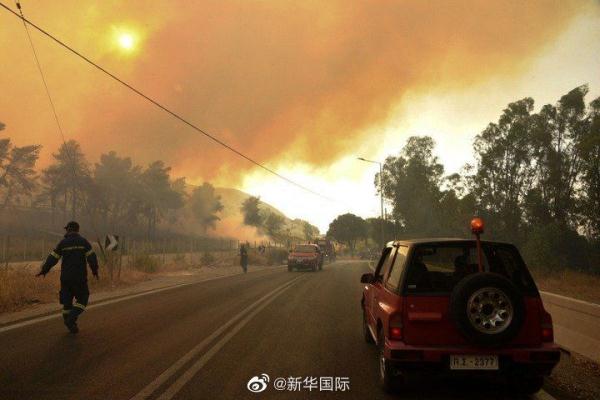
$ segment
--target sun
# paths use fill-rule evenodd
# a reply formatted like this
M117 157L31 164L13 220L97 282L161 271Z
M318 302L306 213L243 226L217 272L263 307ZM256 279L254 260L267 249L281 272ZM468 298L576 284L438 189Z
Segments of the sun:
M132 50L134 47L135 43L135 39L133 35L129 33L121 33L118 38L118 42L121 48L125 50Z
M136 43L136 39L134 35L132 33L124 32L125 33L120 33L117 38L117 41L122 50L128 51L132 51L135 47Z
M124 54L132 55L137 53L139 49L144 32L134 28L130 25L128 26L116 26L112 25L112 33L110 39L111 47L116 50Z

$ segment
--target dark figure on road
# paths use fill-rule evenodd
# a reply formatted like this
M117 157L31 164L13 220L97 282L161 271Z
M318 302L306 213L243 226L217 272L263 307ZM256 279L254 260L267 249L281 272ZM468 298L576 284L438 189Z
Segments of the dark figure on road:
M79 234L79 223L72 221L65 226L66 234L53 251L49 254L40 271L36 276L45 276L62 256L61 275L60 302L63 306L63 316L64 322L71 333L78 333L77 320L78 316L84 311L88 303L89 293L87 281L87 270L86 261L90 268L95 278L98 279L98 261L90 243Z
M246 245L242 244L240 248L240 264L243 269L244 273L248 272L247 271L248 263L248 252L247 250Z

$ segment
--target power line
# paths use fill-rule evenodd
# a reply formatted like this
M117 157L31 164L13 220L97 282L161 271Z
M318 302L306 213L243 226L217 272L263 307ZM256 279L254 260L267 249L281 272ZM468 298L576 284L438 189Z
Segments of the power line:
M55 105L53 100L40 62L37 53L36 49L29 31L23 11L19 0L15 0L15 3L19 11L20 17L23 23L27 36L35 61L38 70L42 80L48 100L50 104L58 130L61 136L67 157L70 161L73 183L78 186L80 186L80 181L77 177L76 165L77 163L75 158L71 153L69 145L67 143L65 135L57 113ZM96 227L92 216L90 212L90 221L93 229L97 236L98 236ZM86 203L85 196L81 199ZM72 202L76 201L73 197ZM74 198L75 194L72 194ZM89 213L89 208L87 207L88 211ZM100 244L99 238L98 243Z
M207 132L188 120L142 92L96 63L86 56L71 47L47 31L32 22L23 16L19 14L1 2L0 6L22 20L24 24L28 24L58 44L110 77L111 78L151 103L168 114L182 122L194 130L234 153L273 175L307 192L332 202L339 202L292 180L248 156L225 142Z
M22 19L23 23L27 36L35 61L36 65L41 77L45 90L47 97L49 101L58 130L62 138L64 144L66 144L65 136L60 122L56 110L56 108L49 90L37 53L30 34L21 6L18 0L15 2L20 14L20 19Z

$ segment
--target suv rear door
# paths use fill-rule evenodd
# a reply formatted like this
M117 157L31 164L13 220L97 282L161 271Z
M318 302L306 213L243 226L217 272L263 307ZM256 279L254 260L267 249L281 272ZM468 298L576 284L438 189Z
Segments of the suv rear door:
M440 243L420 244L412 248L403 278L401 288L406 300L403 313L405 343L416 345L463 345L467 343L450 318L450 296L454 287L465 275L478 272L477 251L474 242L441 242ZM535 306L537 289L533 286L533 294L530 288L524 291L534 296L524 301L533 305L527 307L527 321L523 329L525 333L520 335L514 340L512 344L537 344L536 335L524 334L539 328L539 308ZM484 245L483 267L485 271L491 271L488 263L489 255L493 259L491 272L501 273L494 265L499 262L496 245L488 243ZM510 280L522 279L524 275L529 276L523 264L512 276L507 276ZM526 285L533 285L532 281Z

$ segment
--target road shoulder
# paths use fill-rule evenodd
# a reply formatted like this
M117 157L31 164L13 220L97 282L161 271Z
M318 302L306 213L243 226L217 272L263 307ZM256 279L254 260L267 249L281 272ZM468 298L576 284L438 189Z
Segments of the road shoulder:
M90 294L90 305L99 304L110 300L114 300L140 294L153 292L157 290L189 284L197 283L209 280L229 277L242 274L240 267L218 267L214 268L207 267L189 271L181 271L173 273L158 275L149 279L124 287L118 287L110 288ZM57 294L57 301L53 303L36 304L19 311L2 313L0 315L0 327L6 326L15 323L39 317L53 314L60 311L60 307ZM249 273L272 270L282 269L282 266L249 266Z

